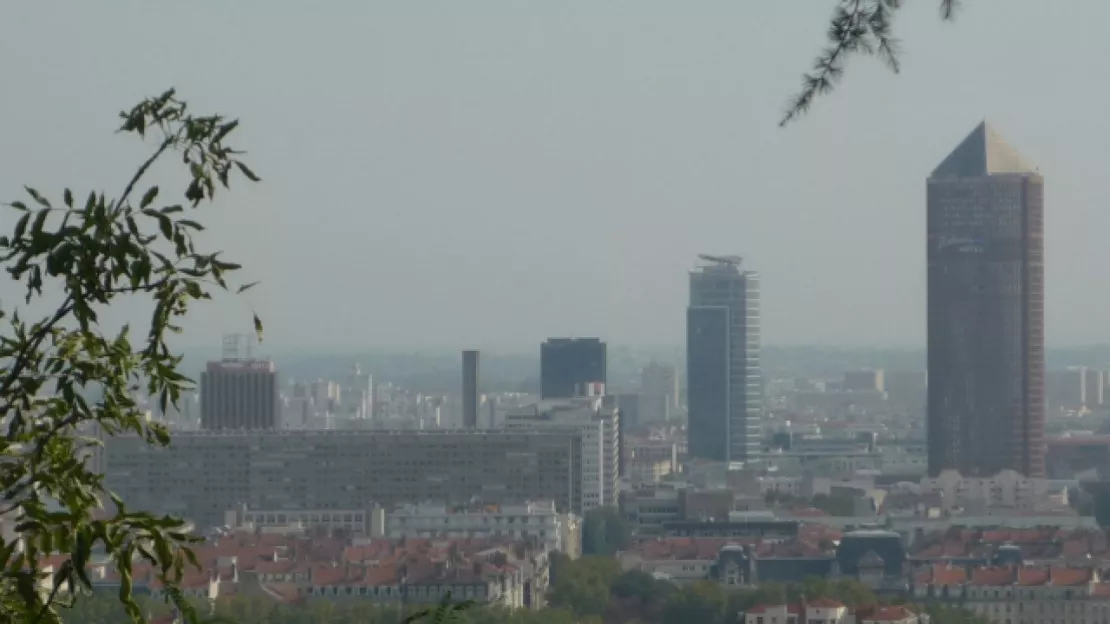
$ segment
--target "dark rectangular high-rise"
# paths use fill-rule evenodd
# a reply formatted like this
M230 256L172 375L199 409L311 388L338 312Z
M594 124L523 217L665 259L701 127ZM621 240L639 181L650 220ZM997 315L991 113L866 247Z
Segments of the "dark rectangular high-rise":
M542 399L574 398L585 385L598 383L605 384L607 377L607 345L598 338L550 338L541 345L541 395Z
M690 456L710 460L739 462L752 460L759 455L761 436L762 392L759 274L753 271L741 270L741 259L734 256L701 256L708 263L690 273L690 299L687 314L687 365L688 447Z
M1009 468L1029 477L1045 476L1043 178L984 121L933 172L927 183L928 359L928 465L931 476L950 468L966 476L985 477Z
M277 374L274 363L268 360L235 359L208 362L206 370L201 374L200 393L201 425L204 430L271 430L279 428L280 407Z
M475 350L463 350L462 355L462 390L463 412L463 427L468 428L477 428L478 424L479 396L479 352Z

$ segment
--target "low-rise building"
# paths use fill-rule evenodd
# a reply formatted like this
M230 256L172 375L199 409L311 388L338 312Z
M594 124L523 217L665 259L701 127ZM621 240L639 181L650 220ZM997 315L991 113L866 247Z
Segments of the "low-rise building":
M744 613L744 624L929 624L929 615L916 613L906 606L871 606L851 608L837 600L826 598L822 598L793 604L775 605L758 605Z
M402 505L387 514L385 522L385 536L390 538L415 537L484 538L507 538L520 541L537 541L548 550L560 552L575 559L581 554L581 521L575 514L558 512L553 501L543 501L518 504L479 504L457 505L428 504Z
M1054 508L1059 502L1053 499L1054 490L1050 486L1049 480L1038 478L1027 478L1012 470L1005 470L991 477L965 477L953 470L945 470L935 477L922 478L921 486L922 492L936 492L941 495L947 510L979 510L991 508L1002 508L1026 510Z
M1013 566L976 568L969 570L955 566L936 564L918 571L913 580L911 592L918 601L933 601L959 605L997 624L1088 624L1110 620L1110 584L1102 582L1098 569L1049 566Z

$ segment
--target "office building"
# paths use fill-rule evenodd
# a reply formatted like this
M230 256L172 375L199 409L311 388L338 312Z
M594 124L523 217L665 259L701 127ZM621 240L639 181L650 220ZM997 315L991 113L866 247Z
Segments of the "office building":
M588 387L594 384L605 384L607 380L607 345L598 338L550 338L541 345L541 398L547 399L571 398L587 393Z
M845 372L842 386L843 390L851 392L877 392L881 393L885 391L884 376L884 370L859 369Z
M374 380L371 374L362 370L359 364L355 363L352 367L340 396L344 411L348 417L361 420L373 418L374 390Z
M618 506L619 500L621 453L620 414L619 410L607 405L608 401L601 398L581 397L573 399L548 400L535 404L514 409L506 414L504 425L507 429L550 430L576 433L581 437L583 485L582 498L582 510L586 511L603 506Z
M642 401L641 395L636 393L621 393L623 394L608 395L612 404L620 411L620 417L622 428L626 431L642 423L640 408Z
M1104 402L1106 375L1105 371L1079 366L1073 366L1065 369L1048 371L1046 375L1045 387L1046 403L1049 408L1056 411L1062 411L1099 408Z
M927 184L928 374L928 446L930 475L936 476L945 470L955 470L966 477L992 476L1007 469L1028 477L1045 476L1044 421L1044 335L1043 178L984 121L932 172Z
M472 429L478 427L478 415L480 398L479 391L479 352L475 350L464 350L462 354L462 390L463 412L463 427Z
M280 428L281 408L276 367L272 361L251 359L224 359L220 361L209 361L200 381L201 407L201 428L208 430L271 430Z
M705 264L690 272L690 300L687 312L687 387L689 456L710 460L739 462L754 459L758 454L761 440L762 384L760 361L760 334L759 277L757 272L742 269L740 258L702 255Z
M582 512L582 437L574 432L554 430L470 431L305 430L301 431L237 431L177 433L168 447L152 447L137 435L120 435L105 439L106 485L133 508L185 517L203 528L222 525L226 511L245 505L252 509L281 510L334 510L369 509L376 503L388 509L398 504L424 501L514 503L531 500L553 500L560 511Z
M679 406L679 379L677 371L674 367L652 362L641 370L641 383L639 421L645 424L667 422L677 413Z

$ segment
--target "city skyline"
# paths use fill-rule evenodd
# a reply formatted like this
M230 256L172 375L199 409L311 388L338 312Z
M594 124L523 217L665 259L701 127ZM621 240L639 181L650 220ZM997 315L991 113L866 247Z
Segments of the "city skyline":
M683 344L685 271L691 257L704 250L739 250L765 273L766 344L916 345L925 340L922 179L969 127L988 115L1054 179L1046 249L1057 262L1049 267L1045 338L1050 345L1110 341L1110 333L1087 310L1110 307L1110 294L1090 288L1110 257L1098 234L1110 230L1099 166L1109 122L1093 108L1102 98L1095 59L1110 43L1086 34L1063 38L1050 50L1034 51L1021 35L1046 28L1042 3L1031 0L968 2L956 26L940 23L929 3L907 5L899 14L899 36L906 42L903 77L861 59L845 85L811 114L785 130L775 124L827 25L827 12L771 2L748 6L711 0L695 12L653 1L635 8L537 6L525 11L483 4L429 8L409 3L340 3L321 13L298 5L224 7L217 23L185 7L132 11L120 5L75 5L64 43L43 49L32 34L57 28L55 12L35 2L12 8L0 65L13 82L42 95L9 103L14 124L0 154L0 165L14 176L4 196L13 199L24 182L41 187L54 179L86 192L110 183L140 155L130 142L104 138L120 105L172 83L196 103L243 117L239 133L264 184L236 189L206 220L207 238L245 266L243 279L262 282L245 296L204 305L185 325L185 341L215 345L224 332L249 330L251 308L265 320L269 345L430 347L524 350L547 335L602 335L612 344ZM160 58L136 58L133 72L100 72L143 48L202 30L223 43L217 48L169 50ZM1076 22L1106 23L1110 6L1088 2L1073 9ZM576 253L536 254L536 240L568 241ZM102 322L147 317L147 311L123 308ZM740 38L735 32L753 21L767 26ZM79 111L68 104L73 92L86 94ZM1012 28L997 33L999 10ZM831 269L856 279L829 280ZM74 153L98 153L98 159L74 159ZM0 286L0 295L15 300L15 290ZM325 219L312 206L331 206Z

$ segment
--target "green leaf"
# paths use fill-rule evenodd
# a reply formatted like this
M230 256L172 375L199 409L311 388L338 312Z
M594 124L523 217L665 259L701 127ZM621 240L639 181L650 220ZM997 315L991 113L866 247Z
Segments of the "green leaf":
M73 207L73 195L70 189L66 188L64 191L63 198L65 205L71 208Z
M51 206L48 200L43 196L35 189L26 185L25 188L26 192L38 203L42 206L46 208L50 208Z
M255 332L257 337L260 343L262 341L263 333L263 325L261 320L257 314L253 314L253 323Z
M140 204L140 208L145 208L151 204L156 198L159 192L159 188L156 186L151 186L146 192L142 198Z
M31 212L27 212L18 221L13 234L13 239L19 240L26 231Z
M236 294L241 294L252 288L261 282L258 281L253 282L242 285L237 289Z
M14 201L9 204L10 207L22 211L27 211L28 209L25 203L21 201Z
M240 161L234 161L236 166L243 174L245 176L253 182L258 182L262 179L256 175L247 165Z
M31 228L32 236L42 232L46 219L49 213L48 209L43 209L38 212Z
M170 219L164 215L158 214L159 227L162 234L167 240L172 240L173 234L173 227L171 219Z
M239 122L238 120L233 120L233 121L223 124L211 140L212 143L219 143L223 139L238 126Z

